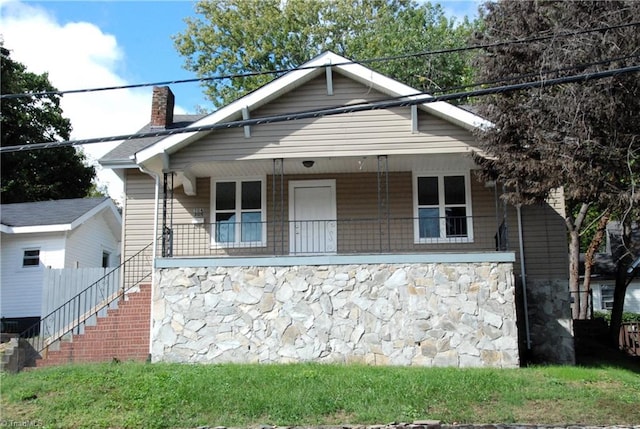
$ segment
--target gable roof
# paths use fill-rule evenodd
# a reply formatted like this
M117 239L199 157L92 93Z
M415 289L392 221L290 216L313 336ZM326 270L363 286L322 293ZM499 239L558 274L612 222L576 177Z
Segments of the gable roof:
M81 198L22 203L4 204L0 206L0 232L14 234L23 233L50 232L67 231L72 230L106 208L112 212L116 222L121 225L121 216L112 200L106 197L98 198Z
M617 261L624 253L629 252L636 259L640 258L640 225L634 222L631 226L631 232L630 241L627 248L622 240L622 224L618 221L611 221L606 225L607 253L596 253L594 256L594 265L592 268L592 279L615 280L617 268ZM581 252L579 270L582 276L584 273L584 260L585 254ZM638 269L637 265L634 269Z
M304 64L298 69L289 72L207 116L190 124L186 128L191 128L219 124L242 117L242 109L254 110L326 72L326 66L331 66L331 70L354 80L391 97L400 97L415 98L419 91L398 81L394 80L332 52L325 52ZM135 164L146 166L154 161L162 163L165 155L174 153L210 132L210 130L180 133L161 138L135 153ZM473 113L445 102L419 103L418 108L468 130L472 130L490 123Z

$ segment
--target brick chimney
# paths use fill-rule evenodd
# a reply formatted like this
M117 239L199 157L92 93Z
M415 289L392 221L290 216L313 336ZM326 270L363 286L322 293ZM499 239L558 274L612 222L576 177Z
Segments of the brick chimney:
M166 128L172 125L173 121L173 113L175 100L174 95L168 86L161 87L153 87L152 101L151 124L151 128Z

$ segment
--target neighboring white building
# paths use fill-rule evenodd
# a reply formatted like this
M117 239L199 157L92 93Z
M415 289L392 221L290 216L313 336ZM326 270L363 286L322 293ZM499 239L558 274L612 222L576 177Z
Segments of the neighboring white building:
M615 285L615 280L592 280L591 286L593 299L594 311L610 311L613 307L613 296ZM624 311L627 312L640 313L640 280L635 280L630 283L625 294Z
M621 238L621 227L619 222L610 222L606 229L606 252L595 254L595 263L592 269L591 283L593 311L610 311L613 306L616 273L617 267L615 261L622 252L630 251L633 257L640 257L640 229L636 223L632 225L631 241L628 249L623 246ZM630 282L626 290L624 308L624 312L640 313L640 272L637 266L633 274L628 272Z
M30 324L37 322L41 315L41 308L44 268L71 268L110 267L119 265L122 218L113 201L108 198L85 198L50 201L8 204L0 206L1 267L0 286L0 316L5 323L13 323L13 329L21 329Z

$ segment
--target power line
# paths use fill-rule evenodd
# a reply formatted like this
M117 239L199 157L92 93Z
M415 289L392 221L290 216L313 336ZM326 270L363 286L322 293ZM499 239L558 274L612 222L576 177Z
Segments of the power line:
M462 47L412 53L368 59L357 61L346 61L341 63L331 64L331 66L339 66L355 64L368 64L441 54L462 52L472 50L534 42L567 37L640 25L640 20L630 23L588 29L565 33L499 42ZM83 93L125 89L130 89L153 86L168 85L241 78L273 74L278 75L297 70L306 70L324 67L328 65L317 66L297 67L278 70L260 71L210 77L185 79L125 85L56 91L47 91L32 93L6 94L0 95L0 99L9 99Z
M434 94L447 92L469 88L500 83L541 76L541 75L556 74L577 69L582 69L599 65L609 64L613 62L631 59L640 59L640 53L635 53L637 54L612 58L589 63L581 63L576 65L555 69L547 69L518 75L495 79L444 88L440 89L434 88L429 88L423 92Z
M359 105L352 105L313 110L288 114L284 114L252 119L233 121L215 124L149 132L69 141L62 141L38 143L4 147L0 148L0 153L4 153L43 149L126 140L141 138L167 136L176 134L234 128L312 118L371 110L383 109L443 101L448 101L496 94L521 90L540 88L562 84L584 82L630 73L640 72L640 65L598 72L594 72L552 79L527 82L478 90L433 96L426 94L400 100L382 101Z
M635 54L622 57L618 57L589 63L581 63L577 65L565 67L557 69L542 70L514 76L503 78L484 81L432 90L428 89L424 91L418 91L414 93L393 97L386 98L385 101L404 99L410 97L448 93L454 91L458 91L464 89L478 87L500 83L515 81L527 78L538 77L542 79L543 76L550 75L577 69L582 69L594 66L608 64L618 61L636 58L640 60L640 54ZM366 101L349 104L349 106L368 105L372 102ZM339 105L328 108L337 108L345 106Z

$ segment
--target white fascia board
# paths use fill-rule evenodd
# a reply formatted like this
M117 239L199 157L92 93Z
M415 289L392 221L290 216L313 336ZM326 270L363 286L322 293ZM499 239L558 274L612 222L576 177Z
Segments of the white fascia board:
M4 233L11 234L22 234L37 233L60 232L69 231L72 229L71 224L58 224L56 225L42 225L32 226L14 227L3 225L0 227L0 231Z

